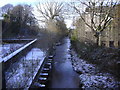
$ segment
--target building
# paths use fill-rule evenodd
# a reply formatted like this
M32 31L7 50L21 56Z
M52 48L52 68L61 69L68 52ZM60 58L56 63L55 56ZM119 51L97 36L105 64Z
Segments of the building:
M104 45L108 47L113 47L120 48L120 4L116 6L114 12L114 17L112 21L112 22L107 29L108 30L106 30L102 33L101 40L101 45Z
M102 32L100 36L100 40L99 45L109 47L113 47L120 48L120 4L119 4L115 7L114 12L111 13L112 18L113 17L110 25L103 31ZM77 31L76 29L77 36L80 40L87 41L91 41L95 43L96 41L96 37L95 39L93 31L85 24L85 23L81 18L80 18L76 20L76 25ZM81 16L84 18L87 23L91 24L90 10L89 12L89 10L85 10L87 11ZM95 20L95 22L96 24L100 22L99 19L101 17L97 17L96 15ZM101 12L97 11L97 15L98 14ZM98 8L95 10L99 10ZM106 10L106 9L104 6L105 10Z

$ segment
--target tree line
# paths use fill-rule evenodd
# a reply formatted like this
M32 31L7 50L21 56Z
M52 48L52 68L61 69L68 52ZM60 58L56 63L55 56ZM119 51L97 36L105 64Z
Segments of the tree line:
M8 37L9 35L13 37L17 37L29 35L35 35L38 33L35 31L35 27L37 28L36 24L37 24L36 20L33 13L32 14L33 8L31 5L24 4L26 5L19 5L13 6L12 4L8 4L6 5L2 7L1 6L1 11L2 15L4 18L2 26L2 33L3 37Z
M72 22L74 22L78 21L81 22L86 25L85 27L89 28L92 32L94 36L95 39L96 37L96 44L98 45L100 41L100 37L102 32L108 29L105 28L109 27L109 26L113 20L114 16L112 12L114 11L116 6L119 3L111 0L106 1L106 0L99 1L99 0L92 1L94 0L89 0L83 1L79 0L76 2L67 2L69 3L57 2L53 1L49 2L45 2L43 3L39 2L36 6L37 10L39 14L38 15L39 18L36 18L32 11L33 11L33 7L30 5L24 4L26 5L18 5L14 6L10 4L4 5L6 6L1 7L2 11L2 16L4 17L3 24L3 36L5 35L4 33L8 32L8 34L11 33L11 35L15 35L17 36L30 34L30 33L35 35L38 30L39 26L38 27L38 22L44 23L45 25L45 27L43 28L47 29L43 31L44 33L44 31L50 34L52 33L53 35L51 36L57 36L61 34L66 34L67 32L65 21L66 16L69 16L67 13L71 12L74 14L74 18L75 17L80 19ZM69 10L65 11L65 9L69 9ZM76 16L77 13L78 16ZM88 17L88 19L85 18ZM66 15L64 14L65 13L66 13ZM70 9L71 8L71 11Z
M50 36L54 36L54 37L62 35L67 33L67 30L65 22L63 16L61 14L62 10L64 6L63 3L53 2L49 2L41 3L39 2L36 6L38 13L37 17L33 12L34 8L30 5L25 4L23 5L19 4L19 5L14 6L11 4L3 5L5 6L1 7L1 13L4 18L2 26L2 33L3 37L8 37L9 35L13 37L18 37L18 38L22 36L38 35L38 33L47 33L49 37ZM45 25L42 27L40 27L39 23L43 23ZM38 17L40 18L37 18Z

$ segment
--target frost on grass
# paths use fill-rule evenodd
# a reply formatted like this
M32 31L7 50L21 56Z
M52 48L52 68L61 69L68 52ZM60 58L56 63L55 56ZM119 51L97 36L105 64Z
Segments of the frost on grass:
M111 76L104 75L100 74L102 75L97 75L85 74L81 74L79 77L81 81L82 84L83 82L83 87L81 88L87 88L91 87L100 88L98 89L103 88L118 88L118 86L120 83L114 80L115 79Z
M1 48L0 46L0 50L2 50L2 57L4 57L8 55L18 49L24 45L26 44L24 43L19 44L17 43L11 43L9 44L3 44Z
M89 88L88 89L92 87L92 88L103 89L109 89L107 88L111 89L109 88L113 89L118 88L120 87L120 82L119 82L116 80L115 79L111 74L107 73L101 73L98 68L94 67L96 66L92 64L90 64L86 61L78 58L77 53L76 55L75 51L71 50L72 57L72 61L73 69L80 74L79 79L80 77L80 84L83 86L81 87L85 89Z
M27 88L29 87L31 83L38 71L46 55L45 52L44 52L37 48L33 48L28 54L19 61L11 65L9 69L5 72L6 83L6 87L9 88Z

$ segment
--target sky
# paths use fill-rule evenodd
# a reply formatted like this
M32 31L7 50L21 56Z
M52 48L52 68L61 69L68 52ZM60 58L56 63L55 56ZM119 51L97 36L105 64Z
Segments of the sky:
M5 5L6 4L10 3L11 4L15 5L20 4L26 4L24 3L28 4L32 4L33 5L38 3L39 2L53 1L64 2L68 2L72 0L0 0L0 7Z
M53 1L64 2L68 2L73 1L71 2L76 1L78 0L0 0L0 7L1 7L9 3L9 4L13 4L14 6L18 4L28 4L33 6L34 8L35 6L38 2L40 2L42 3L43 1L43 3L47 1ZM68 29L72 24L72 19L68 18L70 19L66 19L65 21L67 25ZM38 13L36 9L35 8L33 13L36 15L38 15ZM114 1L115 0L113 0L113 1ZM118 1L119 1L120 0L118 0Z
M38 2L38 0L0 0L0 7L6 5L4 4L8 4L9 3L14 5L27 3L28 4L34 4Z
M40 2L42 3L43 2L43 3L47 1L70 2L71 0L0 0L0 7L1 7L9 3L9 4L12 4L14 6L18 4L29 4L29 5L32 5L34 8L37 3ZM72 21L71 20L65 20L66 24L67 24L67 27L70 27L72 23ZM38 15L38 12L36 11L36 8L33 13L36 15ZM72 0L72 1L74 1Z

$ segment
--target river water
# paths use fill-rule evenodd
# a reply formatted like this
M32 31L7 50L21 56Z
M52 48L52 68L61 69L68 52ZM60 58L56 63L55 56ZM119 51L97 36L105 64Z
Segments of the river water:
M79 75L74 71L73 70L71 62L70 47L71 43L70 45L70 39L67 37L63 39L61 43L61 45L57 46L56 45L56 50L55 52L56 54L54 58L54 61L52 73L52 78L50 84L50 88L79 88Z

